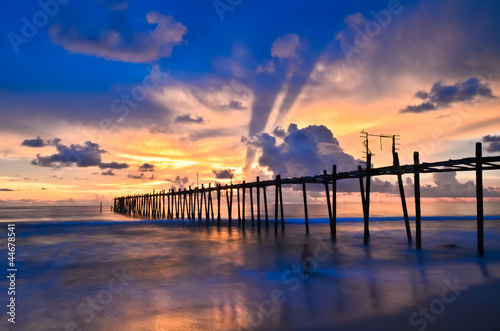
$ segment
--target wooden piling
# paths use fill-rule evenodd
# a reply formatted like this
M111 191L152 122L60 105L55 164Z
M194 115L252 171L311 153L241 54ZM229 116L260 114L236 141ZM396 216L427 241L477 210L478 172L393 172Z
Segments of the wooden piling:
M243 231L245 228L246 219L245 210L246 200L245 193L246 183L247 182L243 181L242 186L242 225Z
M220 211L221 194L220 189L221 191L221 186L219 183L217 186L217 206L218 208L217 225L220 225L221 219L221 209Z
M250 195L251 218L252 226L253 227L255 222L254 211L253 193L253 189L252 186L249 187Z
M276 176L275 185L275 218L274 222L275 228L275 233L277 233L278 229L278 217L279 199L279 188L278 181L279 175Z
M361 195L362 205L364 220L364 244L368 243L369 237L369 229L367 225L366 218L367 211L366 210L366 204L364 188L363 177L361 177L363 176L359 177L360 191ZM358 166L358 171L362 171L362 170L361 166Z
M100 202L100 213L102 213L102 202Z
M324 182L326 198L328 211L329 222L330 226L331 234L334 232L333 227L332 209L331 204L329 189L328 179L327 178L327 172L325 169L323 172L324 178L325 176Z
M309 225L308 212L307 201L306 184L304 180L302 180L302 184L303 198L304 207L305 221L306 233L309 233Z
M366 212L364 222L364 243L367 244L369 240L370 235L369 232L369 219L370 199L371 177L371 153L368 153L367 156L366 182L365 200L366 208Z
M482 166L483 168L482 159L482 144L477 141L475 155L476 153L476 191L477 213L477 237L478 255L479 259L484 257L484 226L483 193L483 181Z
M261 224L260 205L260 179L258 175L256 178L257 185L256 183L256 185L257 195L256 193L257 203L257 224L258 230L259 232L261 228Z
M279 188L280 208L281 224L282 231L285 231L285 225L284 212L283 199L282 190L281 175L278 175L277 178Z
M240 190L241 189L237 188L237 203L238 219L238 224L242 223L241 222L241 216L240 199Z
M332 214L331 231L331 235L332 239L336 240L336 234L337 230L336 226L337 220L337 166L333 164L332 169Z
M401 200L404 219L407 238L407 239L410 244L412 241L411 231L408 213L403 183L402 178L402 174L398 153L394 152L393 155L393 162L397 176L399 191Z
M416 249L421 251L421 219L420 184L420 173L419 156L419 152L414 152L414 188L415 210L415 214L416 236Z
M264 203L265 215L266 229L270 228L269 227L268 209L267 200L266 186L263 186L263 195Z

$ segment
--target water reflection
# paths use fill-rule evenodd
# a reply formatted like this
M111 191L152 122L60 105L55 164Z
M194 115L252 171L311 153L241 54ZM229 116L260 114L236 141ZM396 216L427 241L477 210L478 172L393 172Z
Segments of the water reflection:
M275 236L273 229L258 234L257 227L244 230L234 225L230 230L223 224L219 227L207 226L202 222L164 222L100 224L83 222L68 225L52 226L31 224L19 225L18 232L22 245L18 253L19 268L24 272L19 281L19 313L23 318L19 329L60 330L73 323L83 330L209 330L262 329L305 330L347 325L381 315L396 316L409 307L413 309L439 294L445 278L460 277L460 283L477 284L500 278L500 263L494 252L500 252L500 244L488 244L488 252L494 257L485 261L469 258L475 251L468 248L449 250L434 240L443 229L439 224L428 227L423 254L407 248L405 233L401 226L382 222L373 225L370 246L363 246L359 224L339 224L337 241L330 240L328 224L311 226L311 234L305 235L303 225L287 225L287 231ZM310 273L304 274L296 271L305 260L309 261ZM468 232L462 229L459 235L464 236ZM488 229L500 233L500 228ZM7 282L1 281L2 291ZM275 293L282 293L278 301ZM0 324L2 330L7 324Z

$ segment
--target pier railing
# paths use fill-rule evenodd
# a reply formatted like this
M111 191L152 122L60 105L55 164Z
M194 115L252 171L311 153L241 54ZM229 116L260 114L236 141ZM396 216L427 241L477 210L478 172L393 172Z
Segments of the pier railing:
M482 157L482 143L477 143L474 157L420 164L418 152L414 152L414 164L400 165L398 154L393 152L393 165L371 169L371 154L367 155L366 169L359 166L357 170L346 172L338 172L334 164L330 174L325 169L322 175L286 178L277 175L275 179L262 181L257 177L255 182L245 182L234 184L219 184L173 190L164 190L156 193L125 196L114 198L113 212L147 218L203 220L217 220L217 225L221 224L221 195L226 195L228 225L232 227L233 205L233 198L235 191L238 223L244 228L246 224L246 190L249 194L251 222L260 232L263 215L266 229L270 226L268 210L267 187L274 187L274 231L285 230L285 220L283 202L282 185L302 185L306 232L309 232L309 223L306 184L324 184L331 235L336 240L337 181L347 179L359 179L364 221L364 243L368 244L370 235L369 226L369 217L371 182L372 177L388 175L397 175L398 185L408 242L412 243L412 238L402 176L406 174L414 174L414 196L415 204L416 248L421 250L421 241L420 174L430 173L464 171L476 171L477 234L478 253L481 258L484 254L483 177L483 171L500 169L500 156ZM261 212L261 192L263 196L264 207L264 216ZM212 193L216 194L216 216L214 210L214 200ZM256 194L256 212L254 206L254 190Z

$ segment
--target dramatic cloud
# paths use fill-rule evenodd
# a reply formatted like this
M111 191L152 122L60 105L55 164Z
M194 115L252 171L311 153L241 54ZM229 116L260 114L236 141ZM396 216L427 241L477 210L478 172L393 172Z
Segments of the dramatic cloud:
M191 115L189 114L185 114L187 115L177 116L174 121L176 123L189 123L202 124L204 121L205 120L201 117L191 117Z
M115 176L115 175L111 169L105 172L102 172L101 175L108 176Z
M36 148L41 147L48 145L48 143L46 142L38 136L36 139L28 139L24 140L21 144L21 146L34 147Z
M289 34L279 38L272 44L271 53L271 57L276 57L280 59L292 58L297 56L296 50L300 43L298 34Z
M99 166L101 163L101 155L107 152L100 149L98 144L87 141L83 146L78 144L67 146L61 144L59 139L54 139L53 145L56 147L58 153L47 156L42 156L38 153L36 159L31 162L34 165L45 167L59 167L70 166L74 164L78 167L82 167Z
M144 165L139 166L139 171L142 172L150 172L154 171L154 165L146 163L142 164Z
M129 165L126 163L110 162L112 163L101 163L99 164L99 168L104 169L124 169L129 168Z
M152 12L146 15L146 19L149 26L154 26L154 29L145 31L137 31L130 23L128 25L121 25L115 29L103 27L98 31L91 31L91 34L82 27L73 25L67 26L59 23L50 28L49 34L53 43L60 45L70 52L88 55L92 55L106 59L137 63L146 63L163 58L171 56L173 47L180 44L183 40L183 36L187 33L187 28L179 22L176 22L172 16L166 16L156 12Z
M222 169L216 170L215 168L212 172L214 173L216 178L219 179L229 179L233 178L234 175L232 170L230 169Z
M480 79L476 78L471 78L466 81L457 83L453 85L443 85L441 81L434 84L429 92L423 91L418 91L414 96L425 101L418 105L410 105L400 110L400 113L418 113L436 110L449 107L452 103L473 101L479 99L488 99L495 98L489 83L482 83Z
M493 153L496 152L500 152L500 136L498 135L493 135L495 136L489 135L483 137L483 142L488 143L487 149L486 147L487 152Z
M256 136L242 139L246 144L259 150L262 153L258 159L260 166L266 167L276 175L280 173L282 177L288 177L314 175L318 175L324 170L331 172L332 165L337 165L338 171L350 171L355 170L361 161L344 152L330 130L324 126L309 126L302 129L298 129L296 124L291 124L288 129L282 144L278 145L275 137L265 133L261 133Z

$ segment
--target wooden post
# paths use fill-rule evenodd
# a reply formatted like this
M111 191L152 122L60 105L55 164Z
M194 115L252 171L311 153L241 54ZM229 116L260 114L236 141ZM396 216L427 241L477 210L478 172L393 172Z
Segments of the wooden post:
M364 220L364 240L365 244L368 242L369 238L369 228L367 227L366 218L366 213L367 213L366 209L366 205L364 187L363 180L363 176L360 176L359 180L360 186L360 191L361 195L363 212ZM361 166L358 166L358 171L362 171L362 170Z
M241 216L240 199L240 188L237 188L237 202L238 218L238 224L242 223L241 222Z
M100 202L100 213L102 213L102 202Z
M268 209L267 200L266 186L263 186L263 195L264 201L265 215L266 229L270 228L269 227Z
M327 203L329 220L331 233L333 233L333 227L332 210L330 197L328 181L327 176L327 172L325 169L323 172L324 177L325 175L324 184L325 188L326 198Z
M252 186L249 187L250 195L250 202L251 212L251 216L252 228L254 225L255 220L254 216L254 212L253 195L253 190Z
M245 181L243 181L242 186L242 223L243 231L245 228L246 217L245 214L245 203L246 205L245 189L246 185Z
M370 198L371 175L370 171L371 169L371 153L367 153L367 165L366 174L367 172L366 181L365 202L366 207L366 211L364 223L364 243L367 244L369 240L369 220Z
M278 229L278 220L279 196L279 188L278 181L279 175L276 176L275 185L275 224L275 233L277 233Z
M302 179L302 185L303 197L304 207L305 219L306 233L309 233L309 223L308 214L307 201L306 184L304 179Z
M279 188L280 207L281 219L281 223L282 231L285 231L285 225L284 212L283 199L282 190L281 175L278 175L277 178L278 178Z
M415 214L416 236L416 249L421 251L421 216L420 193L420 178L419 171L420 173L419 160L419 154L416 150L414 153L414 187L415 209Z
M402 178L402 173L400 165L398 153L394 152L393 155L393 161L397 176L400 195L402 206L405 225L408 242L411 243L412 241L411 231L407 207L405 196L404 188Z
M220 207L221 197L220 191L221 189L221 185L219 184L217 184L217 202L218 212L217 221L217 225L220 225L221 219Z
M483 196L483 185L482 162L482 145L479 141L476 144L476 191L477 213L477 235L478 255L479 259L484 257L484 233Z
M257 196L256 194L257 200L257 221L258 231L260 231L261 225L260 205L260 179L258 175L256 179L257 183L256 186L257 192Z
M232 215L232 184L230 189L229 191L226 184L226 195L228 214L228 223L229 227L231 227ZM230 193L228 192L230 191Z
M332 239L336 240L337 210L337 166L333 164L332 169L332 218L331 235Z

